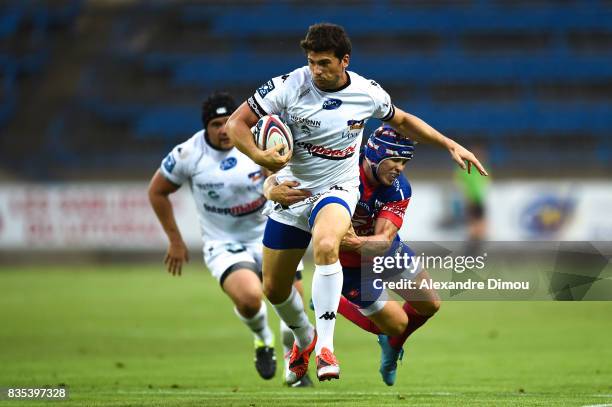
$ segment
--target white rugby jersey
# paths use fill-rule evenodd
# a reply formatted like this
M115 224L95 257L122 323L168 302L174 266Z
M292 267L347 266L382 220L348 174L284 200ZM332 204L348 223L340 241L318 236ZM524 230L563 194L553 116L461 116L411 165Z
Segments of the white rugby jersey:
M364 78L353 72L347 71L349 79L346 85L335 91L322 91L313 83L310 69L306 66L285 75L273 78L261 86L247 101L252 111L259 117L269 114L277 114L290 126L294 139L294 150L292 160L277 175L279 181L297 179L300 183L300 187L316 191L341 183L359 184L358 159L364 125L369 118L376 118L387 121L393 117L395 111L389 95L375 82Z
M261 214L266 201L263 195L263 186L264 178L260 167L248 157L235 148L228 150L219 150L212 147L206 139L204 129L183 143L176 146L161 163L161 173L171 182L179 186L188 181L197 208L203 241L220 240L244 242L261 241L265 226L266 217Z

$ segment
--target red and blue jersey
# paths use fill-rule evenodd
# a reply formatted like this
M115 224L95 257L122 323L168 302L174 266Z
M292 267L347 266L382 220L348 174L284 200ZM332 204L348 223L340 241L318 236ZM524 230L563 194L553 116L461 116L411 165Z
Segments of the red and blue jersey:
M369 236L374 234L376 221L380 218L386 219L393 223L398 229L401 228L406 210L411 197L412 190L409 182L405 176L401 173L394 181L392 185L388 186L381 185L375 186L369 183L361 164L360 167L360 199L356 207L355 212L352 218L352 224L355 231L358 236ZM354 252L340 251L340 261L343 267L351 267L359 268L361 265L361 254ZM397 235L394 241L400 241Z

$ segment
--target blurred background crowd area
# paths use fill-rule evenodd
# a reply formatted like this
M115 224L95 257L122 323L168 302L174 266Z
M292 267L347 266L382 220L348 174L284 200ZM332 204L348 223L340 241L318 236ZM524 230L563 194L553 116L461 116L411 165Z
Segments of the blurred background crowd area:
M445 134L482 150L497 179L509 177L604 177L612 174L612 0L436 0L304 1L74 0L1 0L0 7L0 179L15 181L138 180L148 179L168 150L200 129L200 104L204 97L217 88L232 92L239 101L249 96L262 82L306 64L298 43L311 23L326 21L344 25L354 44L350 69L378 82L392 95L395 105L428 121ZM410 169L425 177L449 177L450 160L434 149L421 147Z

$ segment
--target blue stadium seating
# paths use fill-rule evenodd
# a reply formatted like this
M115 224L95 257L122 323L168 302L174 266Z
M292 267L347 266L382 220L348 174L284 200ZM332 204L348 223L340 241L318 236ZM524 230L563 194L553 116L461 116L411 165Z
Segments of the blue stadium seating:
M529 56L490 56L470 57L460 54L443 54L434 56L379 58L354 56L350 68L364 76L373 78L382 83L412 81L429 84L442 81L500 82L514 80L524 81L555 80L578 80L593 79L608 80L612 79L612 54L576 58L572 56L539 55ZM213 56L207 57L199 56L164 54L151 54L143 57L145 67L152 70L169 69L173 72L174 83L178 85L205 84L211 82L224 82L253 84L264 81L271 77L286 73L306 63L302 55L288 56L270 63L271 57L244 53L219 57Z
M325 20L344 25L353 36L364 36L382 32L389 35L428 32L448 36L460 35L472 31L486 31L490 32L516 30L563 31L579 29L595 29L610 32L612 28L610 22L611 12L603 13L598 8L590 9L584 7L552 8L524 7L519 9L506 10L502 13L498 10L489 8L470 10L449 10L442 8L431 8L427 10L416 10L408 8L375 8L372 13L367 7L327 7L323 9L303 7L297 8L286 4L267 7L246 13L240 10L210 12L210 11L194 12L194 6L189 8L189 13L183 16L193 22L199 15L212 24L212 31L215 35L248 37L257 34L286 35L290 34L303 35L305 27L320 20L321 11L325 12ZM261 22L274 22L269 25Z
M0 39L4 39L8 38L12 36L16 33L20 23L23 16L23 10L18 7L9 5L6 9L0 9Z
M187 137L199 128L199 100L189 103L172 99L173 92L182 93L189 89L241 89L245 95L271 77L286 73L304 64L305 60L295 40L303 35L307 26L318 21L330 21L344 25L353 39L355 51L349 68L379 82L391 92L397 105L423 118L450 135L481 136L491 141L491 156L500 163L510 162L503 146L527 135L554 142L556 136L583 136L595 139L598 149L590 159L608 166L612 160L612 98L603 96L574 98L544 97L537 91L542 84L583 86L610 88L612 84L612 50L608 47L612 32L612 4L603 0L529 1L476 0L457 2L404 2L387 0L352 2L350 7L339 4L262 1L235 7L206 2L143 0L126 6L114 20L102 60L93 60L81 73L83 79L76 97L78 106L104 124L125 126L134 142L146 140L170 143ZM54 26L72 27L83 8L83 0L66 0L36 8L34 0L12 1L0 8L0 41L13 38L27 22L33 48L21 54L0 51L0 71L3 89L0 128L4 126L20 105L18 77L43 73L51 58L47 35ZM169 29L178 33L195 29L207 32L204 41L223 40L226 46L204 55L194 43L189 51L174 51L170 40L163 48L154 41L136 47L131 39L143 33L152 35L170 19ZM138 90L124 99L107 96L113 87L112 75L104 76L103 64L114 64L115 72L134 70L160 88L167 99L138 97ZM443 89L450 84L502 86L511 85L516 91L509 97L488 98L486 92L467 101L434 96L434 90ZM57 141L62 128L71 120L69 114L50 126L49 135ZM496 47L496 37L524 35L507 47ZM581 46L574 38L581 35L601 40L592 46ZM376 44L386 40L395 45L406 40L405 48L384 47L384 53ZM421 37L434 38L430 45L414 43ZM277 49L278 38L293 42ZM490 37L488 46L481 47L479 41L486 41ZM271 46L250 46L260 41ZM66 154L66 161L78 159Z

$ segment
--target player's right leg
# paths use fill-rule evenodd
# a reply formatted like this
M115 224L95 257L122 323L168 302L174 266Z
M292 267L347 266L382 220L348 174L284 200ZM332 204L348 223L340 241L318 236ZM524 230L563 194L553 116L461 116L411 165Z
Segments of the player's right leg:
M302 299L298 292L293 285L295 273L309 243L311 234L293 226L284 224L270 218L269 217L264 235L263 262L263 285L264 293L275 309L278 315L293 332L295 340L290 359L289 373L285 379L290 386L298 381L306 374L308 366L308 359L316 344L316 333L305 312Z
M282 342L284 359L284 377L286 378L289 374L289 370L291 355L295 338L292 331L281 318L280 321L280 330ZM296 274L296 277L293 286L298 292L304 304L304 295L302 279L303 262L301 262ZM289 386L294 387L312 387L313 384L307 373L300 380Z
M235 305L234 310L239 319L253 332L255 339L255 368L263 379L270 379L275 375L276 367L276 359L274 351L274 335L268 324L266 304L263 299L263 294L259 277L254 263L237 263L227 270L232 270L222 282L222 288Z

